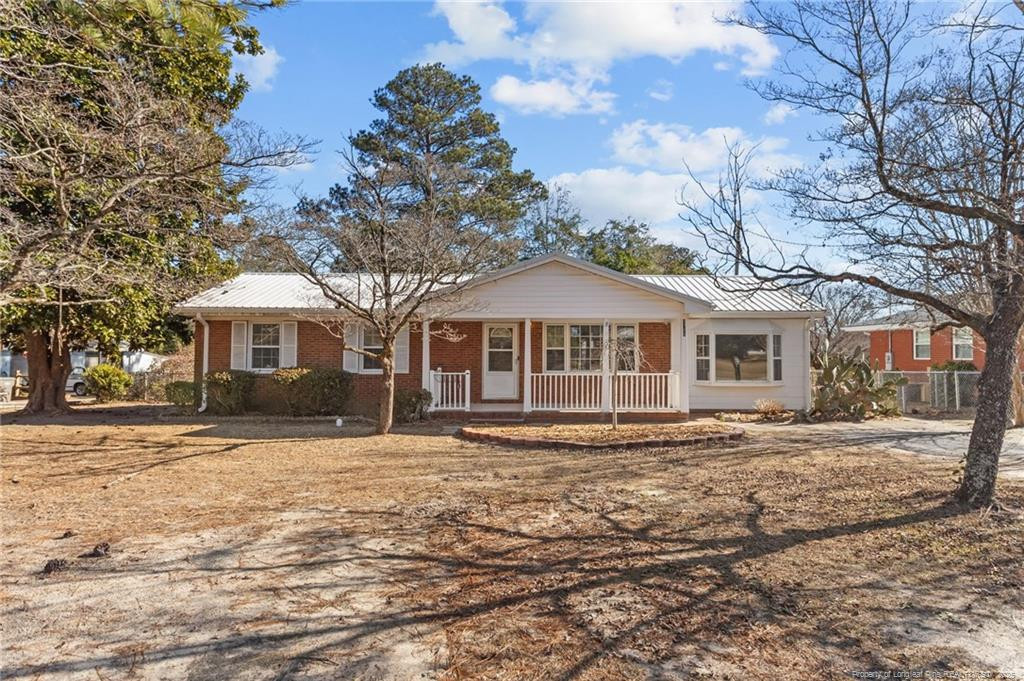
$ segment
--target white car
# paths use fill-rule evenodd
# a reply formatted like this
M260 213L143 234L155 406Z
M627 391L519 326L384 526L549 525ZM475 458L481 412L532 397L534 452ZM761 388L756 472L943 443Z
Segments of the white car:
M86 386L84 380L84 367L75 367L68 377L66 384L66 392L72 392L78 396L82 396L86 395Z

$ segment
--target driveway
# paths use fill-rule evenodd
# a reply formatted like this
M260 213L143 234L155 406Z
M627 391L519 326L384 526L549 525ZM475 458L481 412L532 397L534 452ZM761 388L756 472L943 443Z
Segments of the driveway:
M880 446L925 456L960 460L967 448L973 421L962 419L936 420L905 418L876 420L860 423L819 423L799 426L800 437L820 435L823 440L833 440L844 446ZM999 470L1003 476L1024 479L1024 429L1013 429L1006 432ZM749 430L769 432L780 435L793 426L781 425L743 424Z

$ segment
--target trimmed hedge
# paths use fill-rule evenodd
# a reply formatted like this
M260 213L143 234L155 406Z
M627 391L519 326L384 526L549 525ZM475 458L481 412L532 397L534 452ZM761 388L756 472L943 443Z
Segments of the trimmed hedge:
M336 369L314 368L286 368L276 370L272 375L272 379L280 388L289 413L294 416L310 416L341 415L345 413L353 391L352 374Z
M84 380L87 392L96 396L98 401L105 402L123 397L131 386L133 381L132 376L119 367L111 364L103 363L87 368L84 373Z
M212 413L226 415L236 415L241 414L248 410L251 404L256 377L252 372L236 370L211 373L207 375L207 399L208 407Z

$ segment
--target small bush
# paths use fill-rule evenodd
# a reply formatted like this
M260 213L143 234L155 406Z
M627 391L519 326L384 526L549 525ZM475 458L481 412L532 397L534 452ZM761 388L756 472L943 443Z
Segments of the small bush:
M95 395L98 401L105 402L120 398L125 395L132 384L132 377L121 368L111 364L98 364L87 369L84 373L84 380L87 392Z
M196 394L197 392L195 383L192 381L172 381L164 384L164 392L167 401L183 409L190 409L195 407L197 400Z
M214 372L207 375L207 392L208 406L213 413L227 415L235 415L243 413L249 408L251 401L256 376L251 372L237 370Z
M933 365L932 369L936 371L953 371L957 372L974 371L978 371L976 366L972 361L956 360L948 360L945 362Z
M755 401L754 406L757 413L763 417L774 417L785 413L785 409L784 405L776 400L763 398Z
M318 368L288 368L276 370L272 376L275 383L281 388L289 413L294 416L339 415L344 414L352 393L352 375L341 370Z
M395 391L394 406L394 417L396 421L405 423L420 420L424 417L427 408L431 404L432 398L430 391L423 389L400 389Z

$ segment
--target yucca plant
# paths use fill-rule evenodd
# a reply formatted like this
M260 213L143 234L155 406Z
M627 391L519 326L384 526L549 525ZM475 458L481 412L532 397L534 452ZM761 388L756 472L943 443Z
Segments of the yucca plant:
M816 393L811 412L813 418L824 420L863 420L877 416L899 416L898 387L907 383L907 379L902 377L877 381L868 362L850 357L827 355L820 358L821 370L817 378Z

